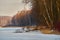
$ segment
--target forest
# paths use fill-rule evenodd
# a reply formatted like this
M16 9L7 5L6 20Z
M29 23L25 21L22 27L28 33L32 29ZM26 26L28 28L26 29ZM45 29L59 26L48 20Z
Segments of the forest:
M30 8L31 6L31 10L26 10L25 6L24 8L25 9L19 12L18 10L18 13L13 17L11 22L12 22L13 25L18 26L31 26L36 25L35 31L36 30L40 29L38 30L42 29L46 29L50 31L49 32L50 34L51 30L55 31L56 29L59 33L60 31L60 0L23 0L23 2L26 6L28 3L31 3Z

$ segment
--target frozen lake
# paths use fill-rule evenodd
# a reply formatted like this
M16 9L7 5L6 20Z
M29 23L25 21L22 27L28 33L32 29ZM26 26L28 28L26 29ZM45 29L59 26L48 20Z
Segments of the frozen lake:
M60 35L48 34L43 34L39 31L33 31L21 33L13 33L18 29L22 29L20 28L0 28L0 40L60 40Z

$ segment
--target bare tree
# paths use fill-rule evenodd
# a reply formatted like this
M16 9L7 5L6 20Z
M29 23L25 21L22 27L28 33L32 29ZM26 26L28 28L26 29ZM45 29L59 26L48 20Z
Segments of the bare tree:
M25 0L26 5L28 2L31 2L32 4L32 14L35 19L37 22L37 26L40 26L41 22L43 24L49 25L47 26L51 29L52 29L56 28L54 26L57 21L60 20L60 0L30 0L30 1Z

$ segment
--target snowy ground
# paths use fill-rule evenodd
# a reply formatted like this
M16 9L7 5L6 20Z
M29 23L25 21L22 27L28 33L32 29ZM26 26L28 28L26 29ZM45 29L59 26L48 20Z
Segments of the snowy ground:
M20 28L0 28L0 40L60 40L60 35L48 34L43 34L39 31L33 31L20 33L13 33L18 29L22 29Z

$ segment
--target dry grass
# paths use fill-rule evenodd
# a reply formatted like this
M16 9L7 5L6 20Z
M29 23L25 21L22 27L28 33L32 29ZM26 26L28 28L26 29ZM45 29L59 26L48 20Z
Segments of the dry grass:
M50 28L46 28L46 26L41 26L37 27L36 29L36 27L32 30L36 30L35 29L39 30L44 34L59 34L60 36L60 32L57 30L51 30Z
M60 32L56 30L51 30L48 28L44 28L46 29L40 29L40 31L44 34L59 34L60 36Z
M40 31L45 34L52 34L53 30L52 32L50 29L41 29Z

